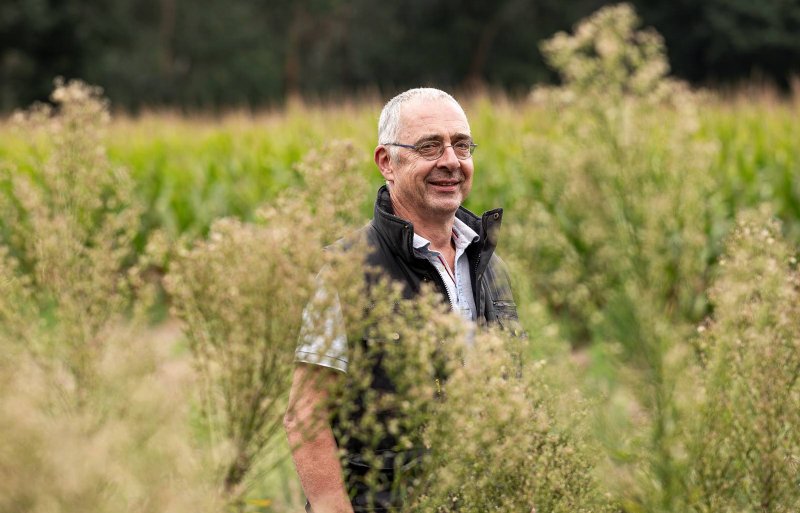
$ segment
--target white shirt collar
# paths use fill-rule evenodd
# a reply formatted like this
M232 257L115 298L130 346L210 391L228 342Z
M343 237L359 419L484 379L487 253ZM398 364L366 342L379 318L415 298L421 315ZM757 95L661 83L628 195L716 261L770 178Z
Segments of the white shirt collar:
M478 234L465 223L456 217L454 220L453 229L453 234L452 238L455 244L457 250L463 250L473 242L477 241L479 238ZM430 241L414 232L413 239L413 245L414 249L423 250L427 250L430 243Z

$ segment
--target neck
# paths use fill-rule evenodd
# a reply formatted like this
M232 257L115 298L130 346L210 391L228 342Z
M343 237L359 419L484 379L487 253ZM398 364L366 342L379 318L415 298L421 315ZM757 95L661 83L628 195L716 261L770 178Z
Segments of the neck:
M440 223L436 223L417 221L412 221L415 232L431 242L431 249L440 252L446 252L453 244L452 239L453 221L452 217L448 222Z
M423 218L409 211L393 201L393 207L395 215L411 222L414 227L414 232L431 242L431 249L440 252L450 248L452 243L452 235L455 213L445 216L432 218L428 217Z

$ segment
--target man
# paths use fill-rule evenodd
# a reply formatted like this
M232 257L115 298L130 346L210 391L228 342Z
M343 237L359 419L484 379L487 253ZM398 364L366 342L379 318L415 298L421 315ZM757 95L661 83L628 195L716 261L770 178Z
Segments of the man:
M373 219L364 232L368 246L367 264L384 276L401 283L405 298L414 298L425 282L432 282L455 312L480 325L495 324L515 330L517 314L503 263L493 254L502 215L502 209L487 212L480 218L461 207L471 190L474 170L472 154L475 148L465 113L453 96L437 89L422 88L405 91L387 103L380 116L378 145L373 158L387 184L378 191ZM297 363L285 423L299 477L309 502L307 509L316 513L374 511L385 511L397 506L397 498L387 490L369 490L357 479L364 474L364 461L358 458L359 442L349 439L342 448L346 454L344 472L338 454L337 433L328 416L319 414L319 406L325 403L332 384L348 370L348 346L358 342L362 334L346 333L339 305L335 303L326 315L325 327L312 336L313 328L305 327L296 356ZM392 389L381 369L374 369L370 386L380 392ZM398 468L397 459L381 468L388 476L383 482L392 483L392 468ZM387 457L404 458L385 446Z

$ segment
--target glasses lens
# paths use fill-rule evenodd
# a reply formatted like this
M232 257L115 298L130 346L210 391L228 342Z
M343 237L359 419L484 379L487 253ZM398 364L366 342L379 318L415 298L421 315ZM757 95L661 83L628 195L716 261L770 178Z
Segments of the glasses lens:
M467 159L471 154L471 147L470 143L465 141L454 143L453 148L456 155L459 159Z
M435 159L442 155L443 146L441 142L434 141L430 141L422 144L418 146L417 150L420 155L424 158L429 159Z

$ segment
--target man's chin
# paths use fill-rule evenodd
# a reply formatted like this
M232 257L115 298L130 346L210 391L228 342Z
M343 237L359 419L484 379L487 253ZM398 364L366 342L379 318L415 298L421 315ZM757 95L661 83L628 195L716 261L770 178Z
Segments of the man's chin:
M428 211L432 214L453 216L461 204L461 197L459 194L457 197L447 198L435 198L428 202Z

